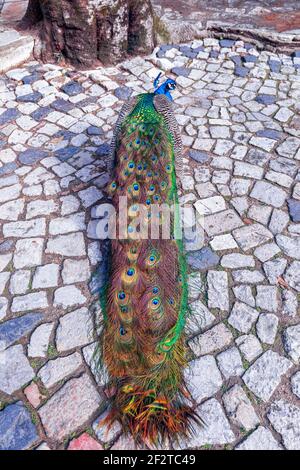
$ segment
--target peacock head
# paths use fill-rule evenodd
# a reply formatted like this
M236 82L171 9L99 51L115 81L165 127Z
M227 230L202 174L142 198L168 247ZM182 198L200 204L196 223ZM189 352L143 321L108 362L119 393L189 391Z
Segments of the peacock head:
M176 84L175 80L168 78L164 83L159 86L159 81L161 76L161 72L154 82L155 91L154 92L155 95L160 94L164 94L171 102L173 99L170 92L175 90L177 85Z

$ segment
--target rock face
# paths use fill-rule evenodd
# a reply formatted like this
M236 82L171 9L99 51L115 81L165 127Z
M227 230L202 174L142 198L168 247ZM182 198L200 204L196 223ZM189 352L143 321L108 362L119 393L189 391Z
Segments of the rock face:
M31 26L42 19L40 30L42 43L41 54L43 60L48 61L59 60L63 57L73 65L90 67L97 59L105 63L110 63L118 61L128 54L138 55L152 52L154 45L154 29L153 10L150 0L63 0L59 2L52 0L45 2L37 0L30 0L27 12L22 22L26 26Z

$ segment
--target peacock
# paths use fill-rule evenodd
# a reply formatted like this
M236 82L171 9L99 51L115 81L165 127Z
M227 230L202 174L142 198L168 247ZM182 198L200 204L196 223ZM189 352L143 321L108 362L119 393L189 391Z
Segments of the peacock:
M124 217L119 208L120 197L127 199L127 208L125 232L111 240L109 279L102 301L104 323L100 345L103 362L109 375L110 391L110 407L106 423L120 422L123 430L134 438L136 442L147 442L155 445L169 439L188 435L198 419L190 400L190 395L184 380L184 370L187 365L187 352L185 332L185 323L188 306L187 269L183 243L177 231L180 223L176 177L182 170L182 145L179 129L174 115L171 92L176 89L176 82L169 78L159 87L160 74L154 82L154 92L141 94L130 99L124 104L116 124L111 149L114 162L113 179L107 189L118 217ZM149 226L156 216L156 225L162 229L166 222L165 214L157 212L153 217L152 207L162 206L171 208L169 222L171 229L170 237L141 236L136 219L139 211L143 220Z

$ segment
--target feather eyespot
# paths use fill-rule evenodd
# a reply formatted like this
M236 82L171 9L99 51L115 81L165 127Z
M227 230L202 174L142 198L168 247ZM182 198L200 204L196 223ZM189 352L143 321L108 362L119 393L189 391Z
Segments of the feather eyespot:
M140 185L138 183L134 183L132 186L132 192L133 196L137 197L139 195L140 189Z
M167 184L164 180L162 183L161 181L161 189L164 190L167 188Z
M149 198L147 199L146 200L146 205L151 205L151 199Z
M167 173L171 173L172 172L172 168L170 164L167 164L165 168Z
M134 247L132 248L131 248L127 254L128 260L132 262L137 260L138 256L138 250Z
M161 199L160 195L156 195L158 194L154 195L153 199L154 199L155 202L159 202Z
M132 145L135 149L139 149L141 144L141 142L140 138L136 138L138 139L135 139Z
M149 267L153 267L159 262L160 258L160 256L158 252L157 251L153 251L148 257L146 261L146 262Z
M151 311L156 311L160 309L161 305L161 299L159 297L155 297L150 300L149 304L148 304Z
M121 291L123 292L119 292L118 297L119 300L123 300L127 297L126 296L125 292Z
M155 191L155 185L151 184L149 187L148 192L148 194L153 194Z
M137 273L135 269L133 268L129 268L125 270L126 271L122 274L121 278L123 282L127 285L133 284L137 279Z
M132 161L130 161L127 166L127 167L129 170L133 170L135 167L135 163Z
M117 295L117 303L121 306L127 305L129 301L129 297L128 294L123 291L119 291Z
M120 334L121 336L125 336L127 332L126 331L124 327L122 325L120 328Z
M130 207L129 206L128 212L128 216L130 217L134 217L136 216L139 209L139 208L138 204L135 204Z

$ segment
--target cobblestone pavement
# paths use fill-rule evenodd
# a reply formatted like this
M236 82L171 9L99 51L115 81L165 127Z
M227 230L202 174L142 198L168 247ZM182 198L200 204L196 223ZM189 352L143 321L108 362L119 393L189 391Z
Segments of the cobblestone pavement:
M300 72L300 51L292 57L257 51L249 44L226 40L207 39L183 46L163 46L147 58L128 61L115 68L93 70L79 73L56 66L30 63L9 72L0 82L0 211L1 227L0 258L0 400L0 449L54 448L83 449L131 449L134 443L121 435L118 425L108 431L100 425L106 378L96 376L92 360L96 337L96 324L101 315L97 293L105 271L105 248L96 237L96 205L103 200L103 189L108 179L108 145L119 109L128 95L151 89L153 79L160 69L177 74L178 88L175 94L176 116L181 127L185 150L181 200L196 204L197 210L204 215L205 247L187 254L190 267L190 299L193 316L189 321L192 333L189 343L193 356L187 378L206 426L197 430L190 441L181 443L182 448L275 449L300 449L300 328L298 304L300 288Z
M179 13L186 18L194 18L202 22L204 26L219 25L220 27L229 26L242 30L247 30L255 28L262 28L277 32L295 33L299 34L299 18L300 12L298 0L290 0L287 2L283 0L215 0L213 3L208 0L153 0L155 7L161 7L166 11Z

